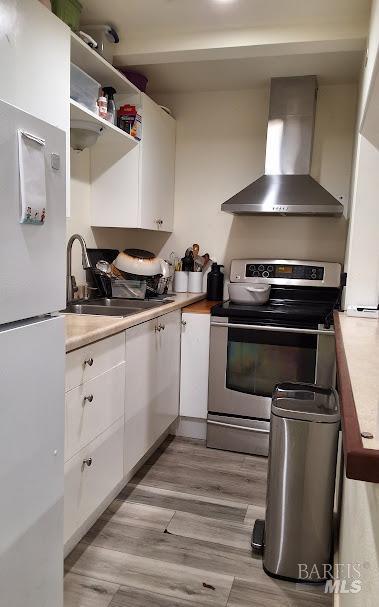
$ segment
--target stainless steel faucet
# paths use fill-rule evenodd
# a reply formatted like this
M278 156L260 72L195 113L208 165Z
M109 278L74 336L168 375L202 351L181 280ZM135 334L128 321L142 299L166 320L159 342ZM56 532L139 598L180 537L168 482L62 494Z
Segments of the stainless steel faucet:
M75 240L78 240L81 246L82 254L82 265L83 269L87 269L91 267L88 256L85 240L81 235L77 234L73 234L70 238L67 244L67 265L66 288L66 294L67 304L74 300L74 293L78 291L75 278L72 274L72 247Z

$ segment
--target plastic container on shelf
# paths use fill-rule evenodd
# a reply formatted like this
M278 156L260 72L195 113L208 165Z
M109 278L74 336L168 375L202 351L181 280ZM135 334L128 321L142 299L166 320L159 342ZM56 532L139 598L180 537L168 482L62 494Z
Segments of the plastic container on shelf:
M80 17L82 10L82 6L79 0L51 0L51 4L54 14L58 17L70 27L74 31L78 31L80 23Z
M97 100L99 96L99 92L101 88L99 83L73 63L71 63L70 97L74 100L87 108L97 114Z

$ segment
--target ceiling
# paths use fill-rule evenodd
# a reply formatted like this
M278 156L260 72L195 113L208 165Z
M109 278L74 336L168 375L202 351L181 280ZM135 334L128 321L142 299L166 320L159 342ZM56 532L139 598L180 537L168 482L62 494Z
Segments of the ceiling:
M208 61L146 65L138 66L138 70L149 78L148 92L154 93L159 92L176 93L196 91L232 90L245 89L265 85L270 78L282 76L296 76L317 74L319 84L329 84L357 82L362 64L363 51L354 52L313 54L309 55L297 55L274 57L261 57L215 61Z
M82 23L111 23L118 27L121 41L126 40L128 36L132 36L153 30L184 32L267 26L293 25L301 23L326 23L344 21L368 20L371 0L203 0L107 0L81 0L84 8L82 19Z
M271 77L282 76L316 74L321 84L358 81L362 64L371 0L107 0L81 0L84 8L81 23L109 23L116 27L120 36L115 58L115 65L127 65L149 77L149 92L176 92L242 89L267 84ZM286 28L292 28L295 45L274 45L282 42ZM273 44L270 52L265 44L266 40ZM309 39L309 30L314 36L315 45ZM241 34L244 42L239 42Z

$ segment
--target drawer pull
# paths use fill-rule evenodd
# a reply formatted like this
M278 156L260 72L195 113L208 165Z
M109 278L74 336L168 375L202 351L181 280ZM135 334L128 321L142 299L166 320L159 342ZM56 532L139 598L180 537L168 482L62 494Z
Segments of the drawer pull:
M90 457L83 460L83 469L84 467L85 466L90 467L92 464L92 458Z
M93 398L93 394L89 394L89 395L84 396L84 404L88 401L90 403L92 403L94 396Z
M161 330L161 325L156 325L154 330L156 331L154 332L160 332Z
M92 357L89 358L84 361L84 366L87 365L91 367L93 365L94 361Z
M161 330L165 330L165 325L160 325Z

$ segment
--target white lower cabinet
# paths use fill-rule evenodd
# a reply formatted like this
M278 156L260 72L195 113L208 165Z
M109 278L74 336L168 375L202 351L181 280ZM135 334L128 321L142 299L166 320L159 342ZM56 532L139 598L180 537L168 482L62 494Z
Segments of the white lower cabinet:
M65 464L65 490L64 513L64 538L65 544L96 510L113 490L123 480L123 454L124 432L124 418L122 417L98 437L87 445Z
M180 416L207 419L208 387L209 359L210 325L210 314L183 312L183 325L181 341L181 360L180 383Z
M121 363L115 367L66 393L65 448L65 462L76 453L124 414L125 386L125 363Z
M65 482L64 537L66 553L72 549L103 509L108 506L130 471L146 454L177 417L179 412L179 391L181 314L178 310L128 329L121 333L69 353L66 358L65 445Z
M178 416L179 410L180 337L181 319L181 311L175 311L126 330L126 387L125 410L125 450L124 471L126 475L149 450L160 436Z

